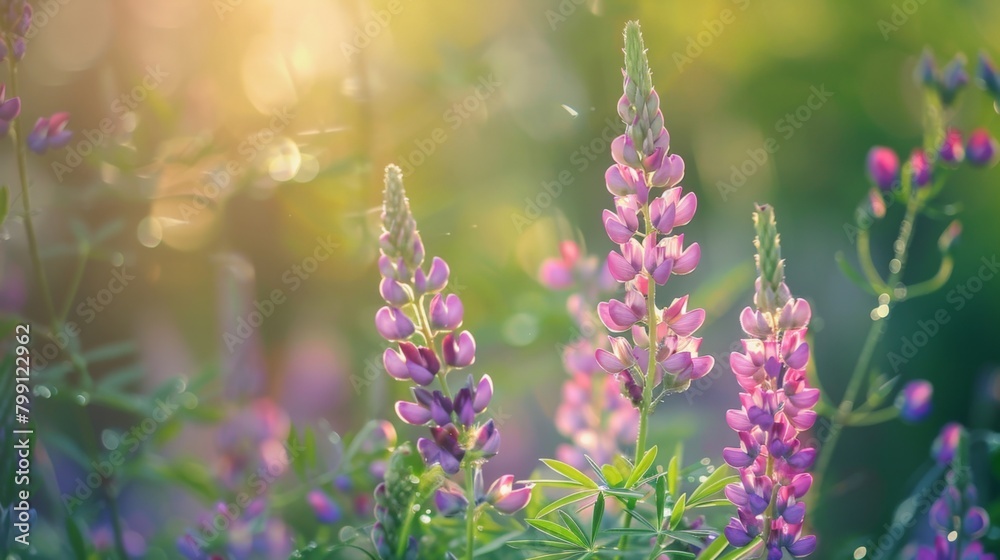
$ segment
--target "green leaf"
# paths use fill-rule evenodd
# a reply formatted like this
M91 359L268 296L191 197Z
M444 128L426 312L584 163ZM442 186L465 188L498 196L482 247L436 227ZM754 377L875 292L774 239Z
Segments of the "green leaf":
M729 545L727 538L723 535L719 535L716 539L711 542L701 553L698 557L698 560L716 560L725 550Z
M657 526L663 526L663 517L665 509L666 485L664 478L661 477L656 479L655 486L655 490L657 514Z
M657 448L656 444L646 451L638 463L633 469L625 484L625 488L633 488L640 479L644 476L655 460L658 448Z
M539 479L535 480L522 481L541 487L558 488L573 488L577 489L582 486L578 482L565 480Z
M686 494L681 494L674 507L670 517L669 526L671 530L676 529L679 525L683 517L686 507Z
M583 473L570 465L553 459L541 459L544 464L554 471L570 480L574 481L583 486L590 488L597 489L598 484L588 477Z
M608 464L601 467L604 477L610 486L620 486L624 479L617 469L612 465Z
M670 496L675 496L676 494L680 476L679 474L680 462L680 456L676 454L670 459L668 466L668 487Z
M585 499L594 494L596 490L587 489L572 493L557 500L551 503L538 512L537 517L543 517L567 505L578 502Z
M732 469L728 464L722 463L692 494L690 500L689 505L694 505L710 497L731 483L739 480L738 476L730 475Z
M596 463L590 456L584 455L585 460L588 462L596 476L598 477L602 485L609 485L609 480L604 476L603 468Z
M725 507L734 505L728 499L724 498L719 499L703 500L694 505L688 505L688 509L700 508L717 507Z
M517 549L549 551L555 550L562 551L572 550L577 551L580 547L561 541L535 540L514 540L507 543L508 546Z
M599 493L595 502L593 510L592 519L591 542L594 542L601 526L605 509L605 497L603 493Z
M562 519L565 526L571 530L582 542L586 543L587 548L591 546L591 542L588 538L583 529L574 517L565 512L560 510L558 513Z
M685 531L673 531L669 530L662 533L677 541L693 546L700 547L704 546L704 537L697 533Z
M86 542L75 520L72 516L67 516L66 523L66 530L70 547L74 554L76 560L87 560L88 555Z
M587 548L586 543L569 529L551 521L540 519L529 519L525 522L533 527L555 538L571 544L576 545L581 548Z
M0 187L0 225L2 225L6 218L9 212L10 200L9 194L9 190L7 186L2 186L4 187Z

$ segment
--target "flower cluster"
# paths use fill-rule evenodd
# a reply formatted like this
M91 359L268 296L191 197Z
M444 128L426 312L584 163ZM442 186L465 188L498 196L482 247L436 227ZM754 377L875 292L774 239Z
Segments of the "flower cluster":
M444 293L449 277L449 267L443 259L434 257L426 271L423 266L425 254L424 247L403 188L401 169L391 164L386 169L382 220L384 231L380 239L379 269L381 273L380 293L387 304L376 312L375 327L385 339L396 343L396 348L387 348L382 359L385 369L392 378L413 382L413 401L398 401L395 408L399 417L410 425L429 426L431 437L418 439L417 448L427 466L438 465L446 474L456 474L464 465L472 476L480 476L481 464L499 451L501 433L492 419L481 419L493 396L493 384L489 375L483 375L477 382L473 376L453 395L446 380L448 373L474 364L476 347L472 334L460 328L463 322L464 308L458 295ZM514 490L509 482L495 484L483 499L503 513L511 513L524 507L530 497L530 486ZM427 389L436 379L440 389Z
M977 491L964 466L964 441L967 436L963 427L955 422L945 425L934 444L933 454L940 464L954 467L947 474L948 485L929 510L929 522L935 532L933 545L918 547L915 556L916 560L997 560L995 555L986 553L980 540L990 528L990 516L978 503Z
M944 130L935 150L930 152L918 147L913 149L907 162L909 178L913 188L924 188L932 183L936 166L938 162L949 168L956 167L965 161L975 167L989 167L996 163L1000 154L1000 145L985 128L977 128L964 137L961 130L952 127ZM956 55L940 72L930 51L925 51L917 68L917 78L943 106L950 106L955 102L959 93L970 80L965 67L966 62L963 54ZM876 187L887 194L900 186L900 160L894 151L887 147L875 146L869 152L867 160L868 175ZM988 93L1000 97L996 71L986 54L981 54L978 71L979 82Z
M0 61L4 61L9 53L14 61L20 61L24 56L26 49L26 35L31 26L33 10L27 0L0 0Z
M610 463L621 450L621 446L634 442L637 434L638 412L620 393L617 380L611 376L598 374L604 372L594 357L598 348L608 349L607 337L598 333L599 322L594 312L595 306L604 293L611 291L617 284L610 275L606 263L592 256L582 256L580 247L574 241L563 241L560 245L560 257L546 259L540 267L539 281L552 290L573 289L573 293L567 298L567 310L573 321L578 336L563 348L562 359L564 367L570 377L562 386L562 399L555 413L555 425L563 436L570 439L572 443L560 445L556 451L556 458L581 470L587 467L586 455L601 464Z
M603 323L612 332L632 331L632 342L623 337L611 337L611 350L598 349L596 356L601 367L621 380L623 393L639 408L644 410L652 404L651 389L662 382L666 391L684 391L691 381L707 374L715 363L711 356L697 356L701 340L692 335L704 321L704 310L687 310L687 296L676 298L666 309L657 309L655 302L655 288L665 284L671 275L684 275L693 271L700 261L700 247L696 242L685 247L684 236L674 230L689 223L695 214L697 199L693 193L685 193L678 184L684 176L684 161L679 155L669 153L670 136L666 129L637 23L630 23L626 28L624 92L618 103L618 113L626 125L625 133L614 140L611 147L615 162L605 174L607 188L614 197L615 209L603 212L603 221L608 237L620 247L608 255L608 267L613 278L626 286L624 298L601 303L597 311Z
M810 349L805 339L811 311L808 301L793 297L784 281L784 264L780 256L780 244L772 208L759 205L755 214L758 277L754 299L755 309L747 306L740 315L741 326L749 338L742 340L743 352L731 353L730 366L744 392L740 394L741 409L727 411L727 423L739 434L740 448L725 448L723 455L726 462L739 470L741 482L729 485L724 492L737 509L737 515L724 530L730 544L739 547L747 545L758 535L765 544L769 560L780 560L785 549L794 557L810 555L816 547L816 537L801 535L805 509L802 499L812 485L812 476L806 472L815 459L816 449L803 447L797 436L814 424L817 415L812 409L819 398L819 391L809 386L805 373Z

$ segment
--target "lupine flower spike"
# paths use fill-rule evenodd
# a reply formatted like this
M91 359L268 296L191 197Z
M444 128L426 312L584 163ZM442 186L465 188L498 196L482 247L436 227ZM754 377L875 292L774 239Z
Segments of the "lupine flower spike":
M814 424L817 414L811 409L819 399L819 391L809 386L805 373L810 348L805 341L811 310L807 300L793 297L784 281L784 262L780 256L780 242L772 208L758 205L755 214L758 279L755 285L754 307L745 307L740 317L742 328L750 338L742 340L743 352L733 352L729 364L744 392L740 394L741 408L727 411L727 422L738 434L741 447L724 449L723 456L728 464L739 470L741 482L728 485L726 495L737 508L737 515L723 531L730 543L738 547L746 546L759 535L765 544L768 560L781 560L784 549L795 557L808 556L816 548L816 537L801 535L806 505L802 501L813 482L807 471L814 461L816 450L804 447L797 436Z
M431 437L418 439L417 449L428 467L438 466L448 475L457 474L464 466L467 477L475 477L478 485L473 508L488 504L501 513L512 513L524 507L530 497L530 487L512 488L512 477L502 477L483 495L480 465L499 452L500 432L493 420L481 417L492 399L494 382L487 374L477 380L470 374L464 386L453 395L445 378L450 372L468 367L475 362L476 341L468 331L460 330L464 317L464 308L458 294L444 294L450 272L446 261L435 256L426 268L424 246L403 187L401 169L391 164L386 168L383 214L383 232L379 241L381 254L378 265L382 278L378 291L386 303L375 315L375 326L384 339L397 344L384 352L383 361L386 370L394 379L412 382L413 401L398 401L395 408L400 419L412 425L428 425ZM444 506L442 513L450 513L452 502L450 485L438 492L438 504ZM380 520L372 530L376 543L386 539ZM384 483L376 491L376 500L387 491ZM440 389L427 389L436 382Z
M603 369L620 380L623 394L641 411L639 441L642 448L645 419L657 400L651 391L662 383L663 393L683 391L696 379L706 375L714 365L713 357L697 355L701 339L693 336L705 319L704 309L687 310L688 295L677 298L662 310L655 305L656 287L665 285L671 275L683 275L694 271L700 259L700 246L696 243L685 246L684 235L675 230L689 223L695 214L698 199L678 185L684 174L684 161L679 155L669 153L670 136L665 128L658 95L652 85L652 79L638 23L632 21L626 25L624 92L618 103L618 113L626 125L625 133L614 140L611 147L615 163L606 171L606 185L614 200L614 210L604 210L603 221L608 236L619 248L608 255L608 267L615 280L625 285L625 297L598 304L598 315L612 333L631 332L631 341L623 337L610 337L611 350L598 349L595 356Z

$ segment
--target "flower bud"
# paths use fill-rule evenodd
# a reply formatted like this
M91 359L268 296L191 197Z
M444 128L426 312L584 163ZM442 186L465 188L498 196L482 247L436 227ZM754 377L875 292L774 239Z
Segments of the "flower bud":
M869 150L866 162L867 171L870 178L881 190L886 191L892 190L895 185L899 171L899 160L895 152L887 147L875 146Z
M943 162L954 165L962 162L965 157L965 150L961 133L958 129L950 128L946 134L945 138L939 151L940 158Z
M969 136L966 146L966 155L969 162L973 165L979 167L988 167L993 165L997 162L998 145L997 141L992 137L986 129L981 128L972 132Z
M895 403L896 408L900 411L900 417L907 422L918 422L926 418L931 413L932 403L933 387L931 383L925 380L915 380L908 383L899 394Z
M431 327L437 330L454 330L460 326L463 320L464 308L460 298L455 294L449 294L443 298L441 294L437 294L432 298L429 308L429 320Z
M931 165L924 150L916 147L911 153L909 164L914 189L927 186L931 182L932 176L932 172Z
M375 319L375 324L378 331L385 339L393 341L404 340L415 334L415 326L402 310L394 307L383 307L378 310Z

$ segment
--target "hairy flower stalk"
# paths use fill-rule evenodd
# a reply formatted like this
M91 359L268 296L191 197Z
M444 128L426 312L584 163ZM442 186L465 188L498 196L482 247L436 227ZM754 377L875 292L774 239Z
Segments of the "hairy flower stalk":
M655 303L656 287L665 285L671 275L692 273L701 258L697 242L685 247L683 234L675 234L675 229L690 222L696 210L697 197L677 186L684 174L684 163L680 156L669 153L669 134L665 128L658 95L653 87L647 58L638 23L630 21L625 28L625 56L624 93L618 104L618 113L626 125L625 133L612 141L612 155L616 163L606 171L606 184L615 201L614 210L604 210L603 221L607 234L620 248L609 253L608 264L611 275L625 286L625 297L598 304L598 314L605 326L614 333L630 331L633 339L610 337L611 350L597 349L596 358L601 367L620 381L623 393L641 413L636 449L636 460L645 452L648 418L662 394L686 390L691 381L707 374L715 363L711 356L697 356L701 339L692 336L704 321L704 310L687 310L687 295L676 299L667 307L660 310ZM662 391L654 399L653 388L662 384Z
M530 498L531 487L513 488L513 476L502 477L486 492L482 492L481 465L499 452L500 434L494 421L483 416L492 398L493 384L489 375L483 375L477 383L471 374L463 387L453 394L445 378L450 372L471 366L475 360L475 340L469 331L460 330L465 309L458 295L444 293L450 272L445 260L435 256L426 270L424 247L404 191L400 167L389 165L386 169L379 266L382 278L379 290L387 305L378 310L375 317L376 328L385 339L396 343L396 348L387 348L383 356L384 369L395 379L412 382L413 401L398 401L395 407L398 416L409 424L429 427L431 438L420 438L417 443L418 452L429 467L438 466L450 476L464 469L467 489L465 494L449 481L437 494L436 501L442 514L451 515L464 510L469 528L466 557L472 559L475 520L481 508L488 504L501 513L510 514L523 508ZM385 529L380 521L373 527L373 540L384 558L402 557L416 546L403 536L398 539L396 552L387 549ZM439 390L428 389L436 380ZM385 514L376 510L377 520Z
M754 217L756 231L757 267L760 274L755 285L754 308L746 307L740 315L741 326L749 338L742 340L743 352L731 353L730 365L744 392L740 394L741 409L727 411L727 423L739 434L740 448L725 448L722 455L728 464L739 470L741 482L726 486L726 495L737 508L737 515L724 530L731 545L743 547L759 536L765 544L768 560L780 560L785 549L795 558L810 555L816 547L816 537L800 535L806 508L802 500L812 484L812 476L806 472L815 460L816 449L802 447L798 435L813 426L817 416L812 409L819 399L819 390L809 387L805 371L809 358L809 347L805 340L811 310L807 301L793 297L784 281L784 263L780 255L780 242L772 208L758 205Z

